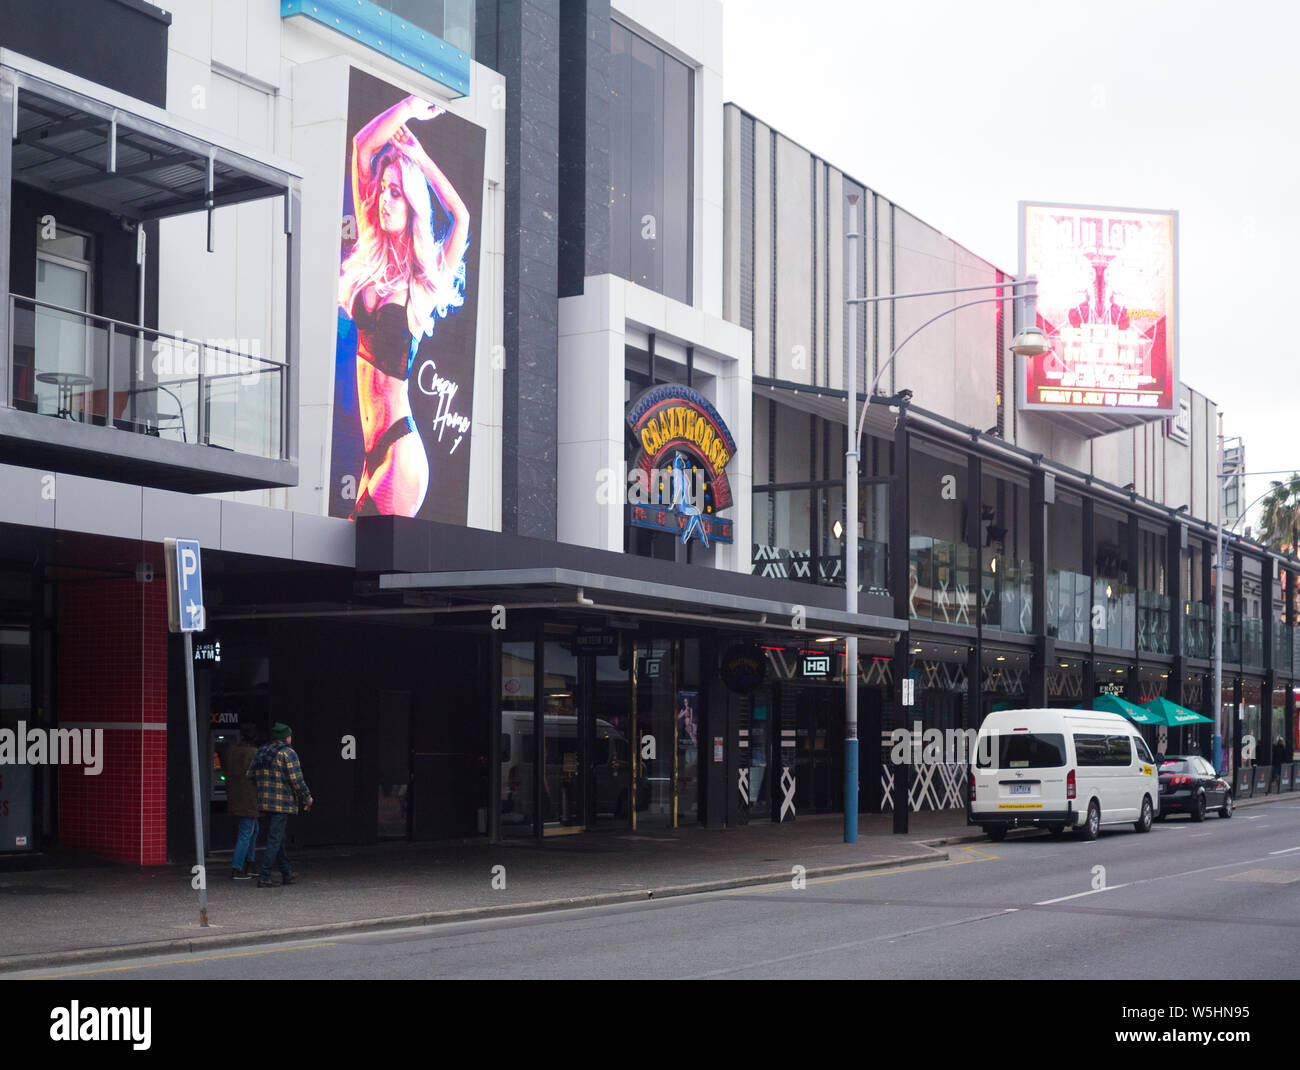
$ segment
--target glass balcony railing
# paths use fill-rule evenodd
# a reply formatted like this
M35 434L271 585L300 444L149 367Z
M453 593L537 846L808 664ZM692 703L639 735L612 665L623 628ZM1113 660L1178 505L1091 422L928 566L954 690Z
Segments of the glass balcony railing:
M1064 570L1050 570L1046 587L1046 615L1049 634L1063 641L1084 644L1088 643L1091 617L1090 577Z
M198 443L265 458L282 457L282 400L284 364L234 348L230 340L202 340L170 334L17 295L10 295L10 352L14 408L69 421L187 443Z
M1273 649L1272 668L1276 671L1287 675L1293 670L1293 654L1295 643L1295 629L1280 622L1275 622L1273 636Z
M1184 656L1207 659L1213 656L1213 624L1211 607L1203 603L1184 603L1184 610L1182 640L1182 652Z
M1013 562L1000 557L988 559L981 578L981 621L983 627L1024 635L1033 634L1033 568L1031 563L1023 561Z
M978 592L975 551L967 546L921 536L911 536L909 552L909 614L911 618L974 627L976 623Z
M1225 610L1223 614L1222 631L1222 637L1223 647L1222 660L1231 663L1240 663L1242 650L1242 623L1240 615L1230 610Z
M1151 653L1170 654L1170 620L1171 602L1168 596L1154 592L1139 590L1138 595L1138 640L1139 650Z
M754 544L751 565L751 575L792 580L842 588L845 582L843 558L837 557L818 556L814 573L812 553L810 549ZM859 539L859 593L888 595L888 544Z
M1112 580L1096 579L1093 583L1094 607L1099 607L1103 612L1094 615L1094 641L1095 645L1127 650L1135 649L1136 642L1136 623L1137 593L1135 588Z
M1241 660L1243 665L1261 669L1264 665L1263 618L1243 617L1241 621Z

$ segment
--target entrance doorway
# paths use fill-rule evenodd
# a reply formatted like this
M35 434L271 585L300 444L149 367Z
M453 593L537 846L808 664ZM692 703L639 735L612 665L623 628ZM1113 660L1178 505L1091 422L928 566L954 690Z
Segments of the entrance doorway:
M843 806L843 763L844 699L843 688L805 685L796 689L796 798L797 814L840 812Z
M610 653L584 650L585 635L548 630L542 641L503 642L501 651L500 776L499 825L502 836L557 836L598 828L628 828L633 821L637 728L634 714L630 656L619 656L616 636Z

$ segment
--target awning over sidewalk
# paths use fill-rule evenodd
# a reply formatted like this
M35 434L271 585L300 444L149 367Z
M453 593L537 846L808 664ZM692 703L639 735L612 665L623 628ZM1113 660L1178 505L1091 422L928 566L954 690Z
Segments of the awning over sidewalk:
M633 614L771 633L827 634L892 639L907 629L907 623L879 611L889 600L863 595L864 612L852 616L844 610L842 589L756 576L487 531L392 517L375 517L357 521L357 568L380 573L378 591L401 593L407 605L445 605L448 609L474 604L527 608L555 607L581 611Z

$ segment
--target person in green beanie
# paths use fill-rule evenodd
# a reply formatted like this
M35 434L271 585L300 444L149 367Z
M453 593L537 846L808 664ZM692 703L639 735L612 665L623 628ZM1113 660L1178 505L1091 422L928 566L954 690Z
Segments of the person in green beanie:
M296 881L284 846L288 818L300 809L305 813L310 811L313 800L303 775L299 758L292 746L292 729L286 724L277 721L271 728L271 741L259 749L251 769L257 788L259 808L268 819L268 834L257 883L258 888L272 888L271 867L277 865L282 875L282 884L289 885Z

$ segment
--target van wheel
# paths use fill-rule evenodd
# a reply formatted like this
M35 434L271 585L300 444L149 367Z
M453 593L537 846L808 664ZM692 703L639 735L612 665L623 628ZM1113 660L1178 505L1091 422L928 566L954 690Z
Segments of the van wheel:
M1233 796L1229 791L1225 796L1223 805L1218 812L1221 818L1231 818L1233 813Z
M1206 801L1204 793L1199 793L1193 805L1190 815L1191 821L1196 822L1203 822L1206 812Z
M1086 820L1080 829L1080 836L1086 841L1093 841L1098 838L1100 830L1100 808L1096 800L1092 800L1089 804Z
M1140 817L1134 824L1135 830L1140 833L1149 832L1152 826L1153 820L1153 810L1150 798L1149 796L1144 796Z
M1001 842L1005 840L1008 831L1006 825L989 825L983 827L983 830L990 840L994 842Z

